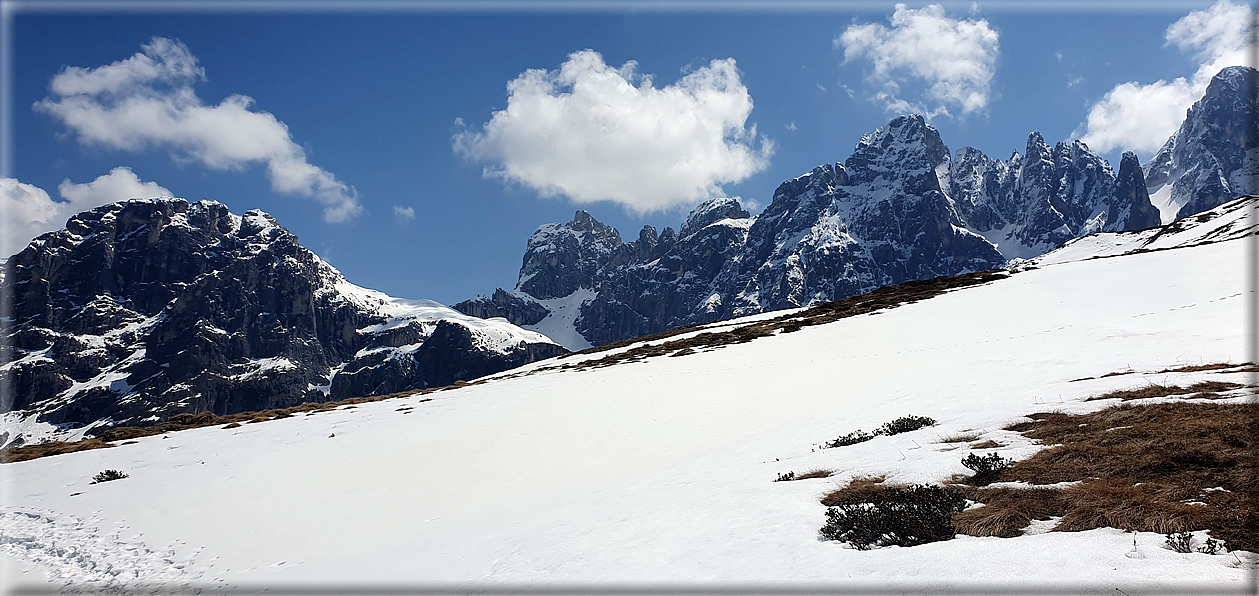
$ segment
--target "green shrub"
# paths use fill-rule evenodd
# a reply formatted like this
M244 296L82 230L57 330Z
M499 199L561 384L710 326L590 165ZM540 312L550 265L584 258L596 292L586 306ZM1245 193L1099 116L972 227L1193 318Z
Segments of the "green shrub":
M92 482L89 484L95 484L115 480L126 478L129 476L121 471L111 469L107 469L94 475Z
M778 482L795 480L795 474L793 470L788 472L779 474L775 481Z
M935 425L937 421L929 417L924 417L909 415L893 420L882 425L879 429L875 431L875 434L892 435L908 432L929 426Z
M952 521L953 515L962 511L966 506L966 499L956 490L934 485L914 485L903 488L889 488L859 497L843 500L838 505L828 508L826 513L827 521L819 533L824 539L846 542L859 550L891 545L910 546L951 539L957 534Z
M1014 463L1012 459L1002 457L996 453L981 457L971 453L960 462L965 466L975 472L971 479L972 484L986 484L996 480L1002 472Z
M823 447L828 448L832 448L851 445L871 440L875 435L866 432L862 430L858 430L836 438L835 440L825 443Z
M1171 549L1179 553L1188 553L1192 552L1191 546L1192 536L1191 532L1180 532L1178 533L1170 533L1166 535L1166 545Z

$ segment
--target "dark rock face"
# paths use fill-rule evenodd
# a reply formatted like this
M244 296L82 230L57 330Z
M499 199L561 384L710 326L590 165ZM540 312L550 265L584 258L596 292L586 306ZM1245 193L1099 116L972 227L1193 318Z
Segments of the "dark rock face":
M505 291L500 288L495 291L491 297L480 295L453 305L452 308L465 314L485 319L501 317L516 325L533 325L544 319L550 313L545 307L535 301Z
M391 391L438 386L495 372L564 351L541 336L506 325L468 318L434 303L402 301L348 284L340 273L300 245L297 238L260 210L236 216L216 202L152 199L108 205L71 217L66 229L41 236L7 262L2 289L13 293L13 313L3 330L14 347L13 361L0 368L13 388L14 401L3 409L32 411L51 423L90 423L106 417L122 425L155 422L183 412L235 413ZM483 340L487 324L508 332L508 343Z
M1212 79L1203 97L1188 110L1184 122L1147 166L1145 174L1149 194L1167 198L1158 202L1165 205L1164 220L1178 219L1207 210L1240 196L1259 193L1259 71L1249 67L1238 66L1225 68Z
M570 294L596 275L602 263L622 244L619 234L616 230L601 223L584 211L577 211L573 221L566 225L550 224L541 227L530 239L521 270L519 289L538 299L559 298Z
M1125 229L1114 231L1130 231L1150 228L1161 225L1160 213L1151 203L1137 156L1130 151L1122 154L1120 170L1116 180L1114 195L1106 220L1112 222L1126 221Z

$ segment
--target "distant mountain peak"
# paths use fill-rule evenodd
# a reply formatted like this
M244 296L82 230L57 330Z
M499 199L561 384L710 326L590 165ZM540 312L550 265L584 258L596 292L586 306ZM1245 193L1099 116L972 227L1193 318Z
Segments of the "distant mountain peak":
M297 238L267 213L255 209L237 217L219 202L157 197L109 204L71 216L67 228L40 236L7 261L0 291L12 292L12 317L3 330L13 348L13 361L0 368L17 399L11 406L52 424L154 423L180 413L232 413L450 384L564 352L544 336L501 322L472 318L430 301L399 299L350 284L341 273L298 243Z

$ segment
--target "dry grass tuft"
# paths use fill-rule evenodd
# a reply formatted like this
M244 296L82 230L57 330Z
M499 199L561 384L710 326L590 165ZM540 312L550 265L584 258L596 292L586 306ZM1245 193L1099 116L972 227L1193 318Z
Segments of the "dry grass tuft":
M1023 530L1034 520L1045 520L1062 515L1066 508L1062 490L1046 488L985 488L965 490L964 494L969 499L984 503L983 507L968 510L954 516L954 523L959 533L975 536L1015 537L1021 535Z
M834 471L829 469L815 468L801 473L795 476L796 480L812 479L829 477L833 475Z
M1108 399L1120 399L1124 401L1197 393L1191 397L1218 397L1219 392L1242 388L1247 386L1242 384L1216 381L1204 381L1185 387L1174 385L1151 384L1139 388L1113 391L1087 398L1085 401L1092 401Z
M0 463L6 463L17 462L55 455L102 448L109 448L115 446L107 442L95 438L72 442L55 441L33 445L7 448L0 450Z
M989 439L979 443L974 444L969 447L972 449L986 449L1004 447L1005 445L997 442L993 440Z
M843 503L866 501L878 493L889 488L902 488L904 487L884 484L886 478L882 476L855 477L847 486L829 492L821 498L821 504L828 506L837 506Z
M944 437L940 439L940 443L954 443L969 442L979 438L981 434L970 432L965 432L949 436Z
M1158 371L1154 374L1188 372L1197 372L1223 370L1227 370L1236 368L1247 367L1245 370L1229 372L1253 372L1257 366L1253 363L1244 363L1240 364L1226 363L1209 363L1211 364L1192 365L1174 368L1169 368Z
M1164 533L1208 529L1232 549L1259 550L1259 539L1255 532L1255 495L1259 488L1256 453L1259 405L1180 402L1141 405L1121 404L1088 414L1041 413L1030 416L1034 420L1009 427L1043 443L1055 445L1015 464L1003 472L1003 479L1041 485L1063 482L1078 482L1066 488L968 488L967 497L986 505L957 515L956 523L964 534L1001 536L1014 535L1032 520L1061 516L1056 531L1078 531L1101 527Z

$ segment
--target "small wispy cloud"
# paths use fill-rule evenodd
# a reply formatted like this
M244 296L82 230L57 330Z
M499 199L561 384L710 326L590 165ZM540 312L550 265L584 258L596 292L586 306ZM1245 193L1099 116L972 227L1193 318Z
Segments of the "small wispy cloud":
M415 217L414 207L409 206L394 205L393 208L394 216L400 221L406 221L413 220Z
M1084 78L1081 76L1069 76L1067 82L1068 87L1073 87L1083 82Z
M795 121L794 120L784 126L789 131L793 131L797 130L797 126Z

